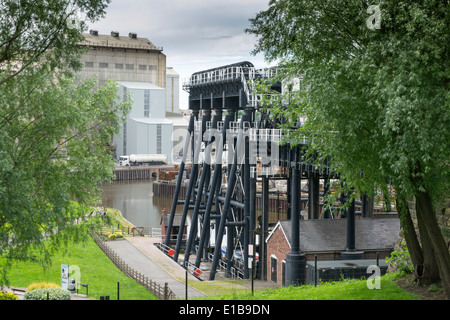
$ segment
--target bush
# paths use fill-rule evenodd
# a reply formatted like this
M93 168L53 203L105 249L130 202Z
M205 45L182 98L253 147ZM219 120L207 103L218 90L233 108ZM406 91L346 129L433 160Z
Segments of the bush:
M392 252L390 257L387 261L394 269L396 271L401 274L409 274L413 272L414 271L414 267L411 261L410 256L408 249L401 245L398 249Z
M19 300L19 299L14 293L10 292L0 292L0 300Z
M113 240L117 237L116 236L114 233L108 233L107 235L108 239Z
M71 300L71 295L69 291L59 288L39 288L26 292L24 296L24 300L47 300L47 292L48 294L48 299L51 300Z
M60 288L60 285L56 284L57 283L45 282L40 282L38 283L34 283L30 284L27 288L27 291L31 291L36 289L45 288Z
M117 232L116 234L116 238L119 239L124 237L122 232Z

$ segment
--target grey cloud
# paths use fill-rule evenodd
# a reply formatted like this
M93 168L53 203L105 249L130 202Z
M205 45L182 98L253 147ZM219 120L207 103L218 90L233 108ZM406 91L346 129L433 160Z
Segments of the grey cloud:
M106 17L90 27L104 34L109 34L112 30L116 30L125 35L131 32L136 32L139 37L145 37L151 40L156 46L163 47L167 57L167 65L175 68L180 74L180 78L188 78L193 72L221 65L237 62L236 59L253 61L257 59L250 56L250 51L254 48L255 39L244 31L249 25L249 19L255 16L257 12L267 9L268 0L174 0L112 0L106 11Z

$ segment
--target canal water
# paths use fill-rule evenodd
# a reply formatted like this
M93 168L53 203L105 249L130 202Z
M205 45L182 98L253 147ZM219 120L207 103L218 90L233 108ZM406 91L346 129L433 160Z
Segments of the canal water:
M128 180L126 181L117 181L103 186L102 201L102 206L112 208L118 209L127 220L137 227L145 227L144 233L148 233L153 228L161 228L161 213L165 207L170 214L172 203L172 197L164 197L153 194L153 180ZM286 203L275 196L269 200L269 223L275 223L281 219L286 219ZM256 202L258 214L261 210L261 200L259 197ZM177 213L181 214L184 206L177 206ZM189 230L190 224L190 216L188 216L186 222Z
M102 206L118 209L126 219L137 227L144 227L146 232L152 228L160 228L161 216L164 207L169 213L173 199L166 197L153 196L153 182L150 180L144 180L142 181L119 181L103 186L102 201Z

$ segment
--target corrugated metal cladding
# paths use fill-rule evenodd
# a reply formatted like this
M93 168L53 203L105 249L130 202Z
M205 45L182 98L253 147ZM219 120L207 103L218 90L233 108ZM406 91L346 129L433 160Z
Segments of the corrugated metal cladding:
M115 157L135 153L151 153L166 154L170 162L171 158L172 146L172 135L177 136L177 129L187 129L188 123L179 110L179 74L172 68L166 68L166 57L161 48L152 43L149 39L140 37L134 31L123 35L118 31L113 31L109 34L99 34L97 30L92 30L88 33L83 34L84 40L79 45L91 48L82 56L83 70L78 74L78 78L89 78L95 76L98 80L98 84L102 85L107 81L113 79L119 83L121 96L131 93L133 100L133 106L126 121L122 124L120 133L114 136Z

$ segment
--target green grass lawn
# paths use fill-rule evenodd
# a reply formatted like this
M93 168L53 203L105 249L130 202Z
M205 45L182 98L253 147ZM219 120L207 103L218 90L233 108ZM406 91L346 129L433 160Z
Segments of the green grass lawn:
M269 289L254 291L254 296L250 292L240 293L238 290L230 294L226 294L208 297L209 299L220 300L421 300L418 296L412 294L396 286L393 281L397 274L387 274L381 278L381 285L380 289L368 289L366 280L356 280L356 279L322 283L316 287L313 285L306 285L298 287L283 287L275 289Z
M80 282L89 284L89 298L100 299L100 296L110 296L111 300L117 299L117 281L120 285L120 300L156 300L157 298L143 287L120 271L99 248L89 236L85 243L71 244L64 254L59 253L54 256L52 265L46 271L38 263L24 262L14 262L9 274L11 286L25 288L32 283L41 282L52 282L60 284L60 273L61 263L79 267ZM275 289L255 290L253 296L250 290L250 280L205 282L193 282L189 284L210 295L207 299L220 300L418 300L418 297L396 286L393 281L396 274L387 274L381 278L381 289L369 289L365 280L345 280L320 284L316 287L309 285L298 287L283 287ZM86 292L83 287L81 293Z
M98 299L102 296L110 296L111 300L117 299L117 281L120 285L120 300L157 300L155 296L119 270L100 249L90 237L86 242L79 244L72 244L65 254L55 254L52 265L46 270L36 263L26 262L17 262L13 264L9 274L9 278L13 287L21 287L26 288L29 284L37 282L49 282L60 283L60 271L61 263L79 267L80 273L80 282L89 284L89 298ZM252 296L250 289L250 281L238 281L198 282L190 284L211 295L205 299L218 300L418 300L418 297L396 286L393 282L396 274L387 274L381 278L381 289L368 289L366 280L345 280L320 284L316 287L309 285L298 287L283 287L275 289L255 290ZM207 287L212 288L214 292L208 292ZM85 292L83 287L80 292Z
M82 243L72 244L62 253L56 253L52 259L53 263L50 267L44 270L42 266L36 263L28 262L14 262L8 274L11 286L25 288L32 283L43 282L52 282L60 284L60 273L61 263L79 267L80 282L89 285L89 297L93 299L100 299L100 296L109 296L111 300L117 299L117 284L120 283L120 300L158 300L155 296L139 284L121 272L98 247L91 237L87 237L86 241ZM255 290L253 296L250 289L250 280L239 280L192 282L190 284L208 295L207 299L222 300L353 300L416 300L418 297L396 286L393 281L396 274L389 274L381 277L381 289L368 289L365 280L348 280L326 283L322 283L317 286L283 287L275 289ZM112 215L116 223L118 222L126 227L133 226L125 220L121 220L121 213L108 208L108 215ZM85 293L85 289L81 287L81 293ZM0 258L0 265L4 262ZM70 277L74 276L71 272Z
M37 282L52 282L60 284L60 272L61 264L66 264L79 267L80 273L80 282L89 285L89 297L95 299L100 299L100 296L110 296L111 300L117 299L117 282L119 282L120 292L120 300L153 300L157 299L154 295L136 282L121 272L109 259L101 250L90 237L85 243L71 245L65 254L55 254L52 265L47 270L43 270L42 266L35 263L27 262L18 262L14 263L9 273L9 277L12 287L21 287L26 288L29 284ZM85 293L85 289L81 288L79 293Z

